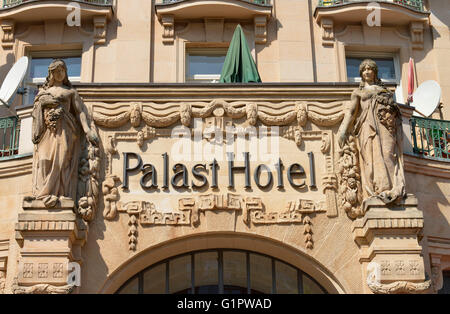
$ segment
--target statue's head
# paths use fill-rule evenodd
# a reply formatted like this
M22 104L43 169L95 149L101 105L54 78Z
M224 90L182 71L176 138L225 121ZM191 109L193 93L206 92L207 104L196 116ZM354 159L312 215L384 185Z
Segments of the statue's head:
M378 67L375 61L371 59L366 59L361 62L359 69L359 71L361 79L361 85L363 86L366 82L370 84L373 84L382 85L382 83L378 76Z
M378 78L378 67L375 61L374 61L370 59L365 59L365 61L364 59L360 65L359 70L359 72L360 76L363 81L367 81L368 79L368 75L371 75L370 79L371 79L375 82Z
M64 61L60 59L55 59L49 66L48 71L48 75L46 79L46 81L43 87L46 89L55 85L55 82L62 82L62 84L68 87L72 87L72 86L69 80L67 71L67 67Z

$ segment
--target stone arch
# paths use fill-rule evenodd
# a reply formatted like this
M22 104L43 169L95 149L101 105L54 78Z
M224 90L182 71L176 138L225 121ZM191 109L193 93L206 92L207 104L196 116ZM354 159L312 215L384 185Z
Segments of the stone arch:
M241 233L217 232L212 232L186 236L170 240L148 248L127 260L107 277L102 287L98 292L108 294L115 293L126 281L137 273L156 263L171 257L194 251L209 249L235 249L246 250L271 256L290 264L300 269L316 280L329 294L346 293L344 287L330 271L314 258L295 248L273 239L256 235L252 235Z

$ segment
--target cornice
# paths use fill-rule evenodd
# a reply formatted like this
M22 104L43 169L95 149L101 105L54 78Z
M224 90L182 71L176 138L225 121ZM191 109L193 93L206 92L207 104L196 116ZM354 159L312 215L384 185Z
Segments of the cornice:
M423 158L408 154L404 154L404 163L405 171L412 173L415 173L432 177L438 177L446 179L450 179L450 162L445 162Z

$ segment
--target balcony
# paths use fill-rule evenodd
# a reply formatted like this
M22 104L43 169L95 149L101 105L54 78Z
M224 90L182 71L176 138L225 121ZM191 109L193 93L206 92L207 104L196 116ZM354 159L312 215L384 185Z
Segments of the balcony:
M113 12L112 5L112 0L77 0L73 1L67 0L2 0L3 2L0 11L0 20L11 20L15 22L33 22L45 20L51 20L66 19L69 13L68 8L69 3L77 3L80 7L82 20L91 19L95 16L106 16L109 20L111 17Z
M409 25L414 22L427 23L430 12L426 11L422 0L339 0L320 0L315 12L315 17L319 23L325 18L331 19L336 23L355 24L365 22L371 10L368 10L369 6L375 2L379 5L380 13L382 18L381 21L382 26L404 26Z
M14 6L19 5L26 2L30 2L32 0L3 0L3 4L2 6L3 8L10 7ZM110 5L112 4L112 0L79 0L75 2L80 2L93 4L102 5Z
M411 9L422 12L425 12L423 2L423 0L375 0L376 3L377 2L382 2L393 3ZM350 3L359 2L374 2L375 1L360 0L319 0L319 2L318 6L321 7L325 7L338 6L345 5Z
M413 144L413 152L421 157L443 161L450 161L450 121L430 119L429 118L413 117L410 119Z
M156 11L159 18L162 15L172 15L177 20L182 20L202 19L206 17L221 17L231 19L252 19L254 15L270 15L272 7L270 0L161 0L156 5Z
M6 158L4 157L9 157L17 155L19 150L19 140L20 126L20 122L17 117L8 117L4 118L0 118L0 160Z
M271 5L271 0L242 0L251 3L257 4L260 5ZM163 4L169 4L173 3L182 2L186 0L161 0L163 1L159 1Z
M164 44L173 44L175 36L174 28L176 22L182 22L203 21L205 24L205 30L208 31L215 29L223 29L223 23L226 21L253 22L255 29L255 44L265 44L267 41L267 22L272 14L272 7L271 0L157 0L155 7L158 18L164 28L163 41Z

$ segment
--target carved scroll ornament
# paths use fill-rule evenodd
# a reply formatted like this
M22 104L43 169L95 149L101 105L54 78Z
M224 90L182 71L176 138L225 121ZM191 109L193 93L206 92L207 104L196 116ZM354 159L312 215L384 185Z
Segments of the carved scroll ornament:
M75 288L75 285L56 286L48 284L38 284L31 286L21 286L17 284L18 280L15 278L11 289L13 294L68 294L72 293Z
M136 250L137 240L137 233L138 224L145 226L168 225L178 226L187 225L192 225L197 226L200 222L200 213L208 211L225 211L242 212L243 223L248 224L252 223L256 225L266 224L304 224L305 244L307 249L313 249L312 228L312 221L310 215L317 213L324 212L323 203L300 199L295 201L291 201L287 203L285 211L279 212L266 212L263 204L260 198L254 197L244 197L234 194L228 193L226 194L206 194L195 197L179 199L179 203L178 210L169 212L157 210L154 203L143 201L117 202L117 210L128 214L129 218L129 230L128 234L129 240L129 249L132 251Z
M371 291L376 294L406 294L404 293L412 294L425 293L430 289L431 285L431 279L423 282L397 281L385 284L380 282L380 274L379 276L380 269L377 269L374 264L369 264L368 269L367 284Z

